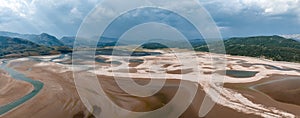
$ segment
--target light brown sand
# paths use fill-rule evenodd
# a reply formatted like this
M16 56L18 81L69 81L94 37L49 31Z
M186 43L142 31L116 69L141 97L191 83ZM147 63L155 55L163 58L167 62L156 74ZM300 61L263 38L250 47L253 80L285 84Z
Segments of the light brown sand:
M115 103L121 107L131 111L142 112L150 111L155 110L162 107L169 102L173 97L178 89L180 82L179 80L169 79L166 82L165 87L153 96L149 97L138 97L132 96L128 94L119 88L113 78L114 77L102 76L98 76L100 82L102 86L105 91ZM219 118L220 116L224 117L239 118L255 118L258 116L246 114L239 112L233 110L216 104L212 110L206 117L207 118ZM198 112L202 103L205 93L199 85L199 87L195 98L192 103L189 107L180 117L181 118L199 118L198 116ZM134 78L134 81L140 84L144 84L148 82L150 80L144 79ZM153 80L156 81L162 81L160 80ZM187 82L188 84L188 81L184 81Z
M49 68L57 68L50 66L47 68L37 67L33 67L31 71L25 71L30 67L32 67L32 62L29 63L15 64L17 70L27 75L31 78L37 80L42 81L45 85L41 92L33 99L27 102L16 110L4 116L3 118L17 118L21 116L24 117L41 118L39 117L48 118L69 118L73 117L80 118L89 114L86 109L81 102L75 88L73 81L71 72L59 73L59 74L50 70ZM120 90L120 88L116 86L115 82L109 77L98 77L100 78L104 78L99 81L105 85L108 94L114 98L113 100L119 105L127 109L134 111L147 111L157 109L161 107L165 104L169 102L174 95L177 89L176 85L180 85L178 80L168 80L166 85L171 85L173 86L163 88L160 92L151 97L143 98L134 97L127 94ZM216 118L220 116L229 117L250 117L252 118L257 116L245 114L219 105L216 105L213 109L207 116L207 118ZM180 118L198 118L198 111L205 94L203 90L199 87L197 95L192 104L184 114ZM135 79L136 82L140 84L145 84L150 81L146 79ZM133 101L131 102L121 102L125 100L126 101Z
M259 85L254 88L268 95L274 99L281 102L298 105L300 106L300 100L299 102L300 94L300 77L296 78L298 79L294 78L295 79L282 78L282 80L276 81L270 82L272 83L267 83L260 85Z
M171 79L167 79L167 81L165 87L153 96L149 97L140 97L132 96L120 89L114 80L114 78L109 76L101 76L99 75L98 77L101 84L103 88L111 99L112 100L118 105L128 110L133 111L140 112L151 111L160 108L170 101L176 92L179 85L179 80ZM228 117L238 118L243 117L248 118L246 117L254 118L259 117L251 114L245 114L226 107L221 106L217 104L216 105L213 109L206 117L209 118L217 118L221 116ZM181 118L198 118L198 112L202 102L205 95L205 93L199 85L198 91L196 97L193 102L186 111L182 114ZM149 81L149 79L134 78L134 81L141 85L146 85ZM163 81L158 79L156 80L151 80L154 81ZM186 81L184 82L191 83L193 82ZM160 116L163 117L165 116Z
M172 74L187 74L193 72L193 69L181 69L177 70L170 70L165 73Z
M11 78L7 73L2 70L0 70L0 106L5 105L14 101L24 96L29 93L33 90L33 86L29 83Z
M33 62L24 62L17 64L11 64L15 69L29 77L35 80L38 80L44 83L44 88L32 99L28 101L19 107L15 110L6 114L3 118L21 118L19 117L26 118L71 118L75 115L84 112L84 116L89 114L86 109L83 105L77 93L72 77L72 72L58 73L52 71L48 68L56 69L56 67L47 66L49 68L37 67L33 67ZM31 71L27 71L29 67L33 69Z
M296 104L291 104L291 102L287 102L279 101L273 98L267 94L265 94L269 92L274 90L271 89L276 89L276 87L274 85L273 88L268 88L268 91L265 87L265 93L261 91L253 89L250 88L253 87L253 86L267 82L268 82L285 78L294 77L298 77L296 76L278 75L270 75L270 77L262 79L262 80L250 83L240 84L225 84L225 87L233 89L241 93L245 96L252 101L256 102L254 103L262 104L280 109L281 109L294 114L297 116L300 116L300 106L299 106ZM291 100L299 100L299 98L290 99L289 96L280 96L280 99L288 101ZM283 89L282 93L284 91Z
M36 62L24 62L20 63L13 63L12 66L29 77L44 82L45 86L39 94L31 100L27 102L16 110L8 114L3 118L11 118L26 117L41 118L39 117L48 118L56 117L59 118L70 118L72 117L81 118L89 114L81 102L76 90L75 87L72 76L72 72L69 71L60 73L59 70L62 68L55 64L47 66L33 67ZM116 104L129 110L141 112L144 111L148 111L160 108L170 101L177 89L179 82L178 80L167 80L166 87L161 90L156 94L154 96L142 98L129 95L118 87L111 77L107 76L99 76L101 82L104 86L105 91ZM286 111L296 115L296 116L300 116L300 107L294 104L289 104L277 101L262 92L249 89L249 87L269 81L279 79L285 75L272 75L274 76L245 84L225 84L225 87L230 88L235 91L237 91L254 103L263 105ZM254 118L259 116L250 114L246 114L230 108L217 104L209 114L205 117L210 118L228 117L235 118L242 118L246 117ZM204 97L205 93L199 85L196 97L193 102L186 111L182 114L181 118L198 118L198 112ZM148 84L149 80L137 78L133 80L142 85ZM176 70L169 74L179 74L183 72ZM170 65L162 65L162 68L166 68ZM140 64L132 64L133 68ZM31 67L33 71L26 71ZM136 70L131 70L132 74L136 72ZM211 71L205 71L208 75ZM150 59L156 60L157 58L154 57ZM107 64L96 64L99 65L109 65ZM235 68L236 64L231 66ZM206 69L214 69L208 67ZM123 72L123 69L118 71ZM159 79L154 81L160 81Z

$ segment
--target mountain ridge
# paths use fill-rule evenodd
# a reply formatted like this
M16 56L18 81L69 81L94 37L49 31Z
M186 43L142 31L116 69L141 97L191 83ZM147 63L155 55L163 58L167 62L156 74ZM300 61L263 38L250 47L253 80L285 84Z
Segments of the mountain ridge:
M276 35L272 36L263 36L243 37L237 37L228 39L224 41L225 49L226 49L226 53L232 55L245 56L256 57L261 58L261 57L277 61L279 61L300 62L300 42L297 41L292 39L287 39L283 37ZM207 45L202 45L194 48L196 49L194 50L201 51L208 51Z
M59 54L60 53L53 48L52 48L40 45L37 44L27 40L19 38L14 38L2 36L0 36L0 58L11 58L28 56L47 55L55 54Z
M42 33L38 35L36 34L23 34L10 32L4 31L0 31L0 36L3 36L15 38L20 38L25 39L40 45L49 46L64 46L64 44L54 36L50 35L46 33Z
M246 56L271 59L277 61L281 61L300 62L300 43L296 40L289 37L287 38L277 35L271 36L262 36L240 37L235 37L224 40L223 39L226 50L226 53L232 55ZM24 43L22 38L18 39L19 38L11 38L16 41L11 44L15 44L17 46L6 44L6 45L14 47L18 50L18 46L28 48L25 44L30 44L34 48L41 46L45 46L39 51L35 51L40 53L44 49L49 51L48 47L59 52L66 53L70 52L76 38L75 36L63 37L58 41L60 41L59 46L51 42L51 39L56 40L57 38L46 33L43 33L39 35L30 34L24 35L16 33L6 32L0 32L0 36L3 35L9 35L17 37L18 35L27 36L30 38L30 36L37 37L44 43L39 43L33 42L36 40L30 41L33 39L24 39L33 43L36 43L37 45L26 42ZM101 48L113 46L117 43L117 39L111 38L101 37L98 43L97 48ZM209 51L206 44L204 40L193 39L195 40L189 40L196 51ZM146 43L141 47L151 49L156 49L167 48L166 46L158 44L154 42L147 42L151 44ZM83 42L77 42L77 45L82 45L88 47L90 46L89 40L83 40ZM1 51L5 50L9 52L15 52L13 48L3 47L4 45L0 48L0 52ZM179 42L173 42L175 47L171 48L185 48L178 46ZM9 38L0 37L4 40ZM131 45L129 44L120 44L123 45ZM69 47L63 47L67 45Z

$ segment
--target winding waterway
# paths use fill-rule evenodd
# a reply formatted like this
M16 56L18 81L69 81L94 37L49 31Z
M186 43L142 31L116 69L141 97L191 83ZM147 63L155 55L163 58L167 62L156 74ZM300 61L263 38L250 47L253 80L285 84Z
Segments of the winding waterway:
M39 81L33 80L25 76L24 74L20 73L13 69L7 66L7 61L1 61L4 62L0 65L0 69L4 70L5 71L13 78L17 80L19 80L27 82L33 85L34 89L29 93L21 98L13 102L7 104L3 106L0 106L0 116L5 114L12 110L13 110L24 103L31 99L35 96L40 92L44 85L43 83Z

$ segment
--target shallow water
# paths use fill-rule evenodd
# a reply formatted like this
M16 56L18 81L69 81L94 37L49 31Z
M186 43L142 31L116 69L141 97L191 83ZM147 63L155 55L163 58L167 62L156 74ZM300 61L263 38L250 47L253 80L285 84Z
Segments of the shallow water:
M246 78L253 77L259 72L255 71L248 71L234 70L226 70L226 75L232 77L237 78ZM224 71L220 71L216 73L218 73L224 75L225 75L223 72Z
M15 101L10 103L3 106L0 106L0 115L2 115L12 110L21 105L27 101L31 99L38 94L43 87L45 85L42 82L33 80L29 78L28 78L23 74L18 72L11 68L7 67L7 62L3 61L3 62L0 66L0 68L7 72L13 78L17 80L19 80L27 82L33 85L34 88L30 93Z
M276 70L287 71L295 71L300 72L300 70L291 68L283 68L272 65L266 64L254 63L256 64L249 64L253 66L254 65L262 65L269 68Z

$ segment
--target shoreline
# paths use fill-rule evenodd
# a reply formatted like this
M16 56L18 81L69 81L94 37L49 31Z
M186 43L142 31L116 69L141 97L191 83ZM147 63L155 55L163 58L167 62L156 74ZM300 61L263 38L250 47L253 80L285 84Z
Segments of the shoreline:
M13 79L19 80L30 83L34 88L33 90L24 96L10 103L4 105L0 107L0 116L4 116L4 115L9 113L10 112L11 112L27 102L28 101L32 99L40 92L43 87L43 83L38 81L36 81L26 77L26 76L7 66L10 63L5 62L1 64L1 69L2 69L8 73Z
M158 75L165 74L167 81L177 81L198 82L201 91L199 96L193 100L194 102L183 115L187 116L193 114L197 116L196 112L206 94L214 97L210 98L215 101L217 104L208 116L211 117L218 113L229 117L232 115L247 117L248 116L254 117L273 116L292 117L299 116L294 110L299 110L300 108L291 107L291 111L289 105L281 104L273 101L256 92L241 89L233 86L243 86L252 83L258 83L271 80L265 79L271 74L277 74L296 75L300 72L290 70L288 71L273 69L263 65L248 65L243 63L260 63L267 64L282 68L288 67L295 69L300 69L300 64L296 63L286 63L276 62L249 57L231 56L226 56L228 62L225 68L227 70L250 71L258 71L259 73L251 77L244 79L231 77L223 75L225 77L224 84L225 82L224 89L216 83L210 83L210 73L214 73L215 71L209 60L214 54L198 52L196 56L199 56L197 60L205 73L201 74L201 78L199 81L194 74L199 71L192 71L190 63L179 64L174 55L167 53L161 55L137 57L132 57L133 60L138 59L144 61L132 62L125 61L120 57L105 55L99 55L107 61L111 61L111 57L120 62L120 65L110 65L110 63L96 63L95 67L96 71L89 68L83 71L79 70L74 70L68 65L63 63L64 61L68 61L69 56L58 61L62 62L52 62L51 59L59 56L59 55L51 57L47 56L37 57L34 58L40 58L46 60L40 62L36 60L31 61L24 59L17 60L12 62L19 64L13 64L10 66L17 67L16 70L36 80L42 81L46 83L46 88L37 99L40 99L49 95L57 97L56 100L74 99L70 104L82 104L78 102L77 92L74 88L72 75L73 71L76 73L95 74L98 76L105 76L104 78L112 78L112 71L118 77L129 77L140 78L136 81L143 81L142 84L147 83L147 74L153 74L158 78L153 81L161 81ZM61 111L76 113L77 110L68 111L70 107L66 107ZM67 95L66 97L58 97L56 93L62 93L63 95ZM60 106L59 104L55 105L47 104L47 107L56 107ZM94 62L82 62L88 66ZM125 69L128 65L130 68L129 74ZM172 92L165 92L166 96L170 96ZM221 95L219 98L212 96L215 94ZM181 79L178 79L182 73L185 76ZM157 107L154 101L152 109ZM225 88L230 84L233 88ZM69 103L65 103L61 105L69 106ZM72 97L74 93L74 98L68 98L69 94ZM177 69L183 69L184 73L181 72ZM19 110L17 114L25 112ZM17 116L12 114L8 114L8 116ZM261 101L267 100L266 104ZM32 101L27 104L33 105ZM27 71L29 67L32 71ZM112 87L117 87L114 83ZM116 100L124 98L122 96ZM167 89L170 91L174 91L176 90ZM272 106L276 103L277 107ZM160 64L155 62L159 60ZM23 108L28 108L28 106L24 106ZM27 117L30 114L25 113ZM83 109L80 105L78 108ZM185 54L180 55L186 57ZM119 96L117 92L115 96ZM131 108L137 107L133 105ZM39 108L31 108L35 110ZM110 79L106 81L112 81ZM228 112L226 115L225 111ZM46 95L46 90L48 94ZM183 61L190 62L185 60Z

